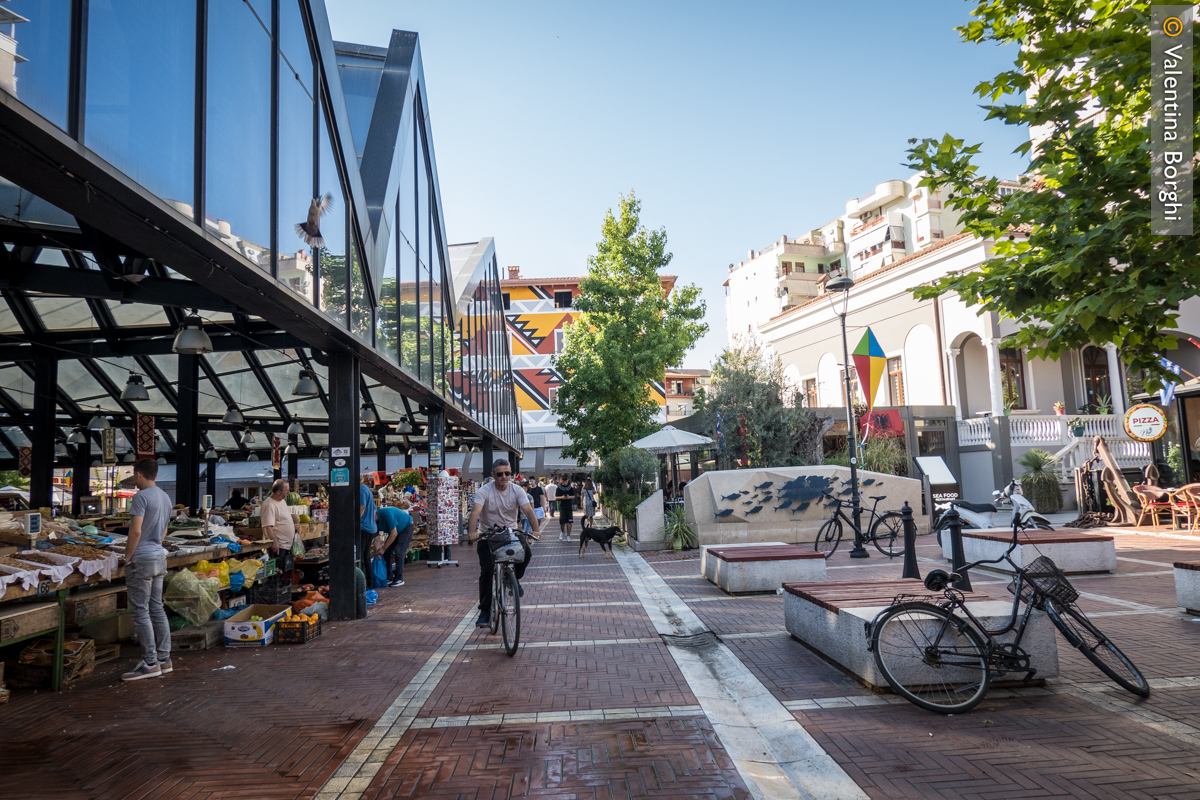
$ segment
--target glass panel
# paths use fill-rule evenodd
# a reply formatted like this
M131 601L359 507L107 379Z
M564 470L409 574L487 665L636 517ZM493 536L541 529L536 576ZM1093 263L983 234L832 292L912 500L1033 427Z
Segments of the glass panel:
M24 408L33 409L33 381L24 371L16 367L0 368L0 385L6 393Z
M318 398L307 398L291 402L286 404L289 410L292 415L303 419L316 420L327 420L328 416L324 406Z
M367 295L365 273L365 264L361 258L357 242L352 238L351 243L351 263L352 315L352 330L354 334L370 342L373 324L372 311Z
M89 410L96 405L96 398L109 398L111 405L102 405L106 408L119 408L116 403L92 376L87 371L79 361L60 361L58 367L58 384L61 390L69 397L76 399L80 405Z
M314 149L313 128L315 105L311 90L313 69L308 42L295 0L281 0L281 35L279 117L279 223L278 238L280 254L276 277L311 303L314 299L314 264L311 251L302 235L294 227L300 223L306 223L314 195L313 178Z
M291 391L299 377L299 372L302 368L296 361L271 367L265 370L268 377L273 384L277 395L285 400L291 397Z
M42 223L63 226L74 230L78 228L75 218L64 211L4 178L0 178L0 206L5 214L23 222Z
M223 430L210 430L206 432L209 439L215 449L219 452L229 450L233 450L237 448L237 444L232 432Z
M178 356L157 355L149 357L158 371L166 380L173 384L177 383L178 379Z
M198 386L198 396L197 405L199 414L209 416L221 417L226 412L227 406L209 379L201 374ZM239 397L235 394L235 398Z
M387 244L387 250L384 262L379 304L376 315L376 335L375 346L395 363L399 363L398 316L398 280L395 237L385 228L379 234Z
M205 227L224 243L263 269L269 268L270 230L271 117L271 36L263 23L270 24L269 16L261 22L254 10L242 0L209 0L207 61Z
M216 352L204 356L213 370L219 374L234 371L238 371L247 369L248 365L241 351L228 351L226 352Z
M20 326L7 303L0 303L0 333L21 333L22 330Z
M30 299L47 330L77 330L98 329L98 325L85 300L70 298L34 297Z
M35 263L56 266L68 267L69 265L62 251L57 249L47 248L41 250L35 259Z
M382 60L376 68L366 66L367 62L362 59L355 59L356 65L339 64L338 68L357 155L360 161L363 153L382 73Z
M283 351L275 350L257 350L255 352L260 363L265 366L296 361L297 357L295 350L288 349Z
M423 132L418 121L419 130L417 156L417 248L419 263L419 294L418 307L419 313L418 332L418 377L423 383L431 384L431 365L430 288L432 280L429 255L430 230L429 225L429 181L424 153L425 145Z
M415 124L401 162L401 175L399 183L398 212L399 226L398 245L399 249L400 305L401 365L414 375L418 373L417 358L417 321L418 279L416 251L416 167Z
M324 244L318 250L321 283L320 290L320 306L325 313L345 326L347 322L346 261L346 232L347 210L339 174L329 136L328 122L323 119L320 128L320 154L319 189L321 194L327 193L331 194L331 206L328 213L321 218L320 229Z
M244 405L262 405L268 402L267 397L256 375L248 370L221 374L219 378L221 384L242 410Z
M122 327L156 325L166 326L170 323L161 307L134 303L128 304L123 304L113 301L105 301L117 324Z
M84 144L162 198L189 205L193 201L196 8L194 0L91 0L88 7L87 96Z
M13 30L18 60L13 73L0 74L0 89L4 89L60 128L66 128L68 115L69 57L71 4L62 0L12 0L5 5L5 9L27 20L17 23Z

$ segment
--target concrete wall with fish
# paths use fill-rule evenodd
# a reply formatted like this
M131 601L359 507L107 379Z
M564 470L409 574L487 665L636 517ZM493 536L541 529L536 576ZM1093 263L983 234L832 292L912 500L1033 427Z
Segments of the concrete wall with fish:
M701 545L775 541L790 543L812 543L820 526L833 514L827 493L848 502L851 495L848 468L831 466L785 468L730 470L704 473L687 485L684 491L687 518L697 533ZM864 509L862 521L865 535L872 520L865 510L870 508L876 496L885 497L878 505L879 512L901 509L906 500L913 509L919 530L928 525L921 513L921 484L919 480L880 473L859 471ZM849 538L853 535L847 525L843 535Z

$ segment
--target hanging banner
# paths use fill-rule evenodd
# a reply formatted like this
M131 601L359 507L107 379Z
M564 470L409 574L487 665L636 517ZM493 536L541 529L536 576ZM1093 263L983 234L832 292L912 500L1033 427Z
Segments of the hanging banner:
M272 436L272 468L275 470L281 470L281 439L277 436Z
M116 429L111 427L101 430L102 463L106 466L112 466L117 463L116 446Z
M872 411L859 418L860 429L864 442L869 436L884 437L904 436L903 423L897 409L889 409L881 411Z
M155 458L155 450L156 438L155 434L156 418L152 415L137 414L135 418L135 451L137 459L150 458Z
M32 447L20 447L18 454L18 471L20 476L24 478L29 478L32 473Z

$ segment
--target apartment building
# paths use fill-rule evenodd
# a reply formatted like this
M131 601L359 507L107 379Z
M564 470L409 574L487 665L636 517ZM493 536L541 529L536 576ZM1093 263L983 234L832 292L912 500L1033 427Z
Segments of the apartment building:
M707 392L711 382L711 371L704 369L678 369L670 368L666 370L664 383L665 395L665 421L669 422L689 416L695 411L695 401L699 391Z

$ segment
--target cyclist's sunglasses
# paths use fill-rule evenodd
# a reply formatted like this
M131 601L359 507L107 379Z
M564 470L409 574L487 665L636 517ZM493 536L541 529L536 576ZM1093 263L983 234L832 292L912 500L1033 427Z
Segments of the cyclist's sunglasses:
M512 475L512 471L500 471L493 474L497 477L507 477Z

